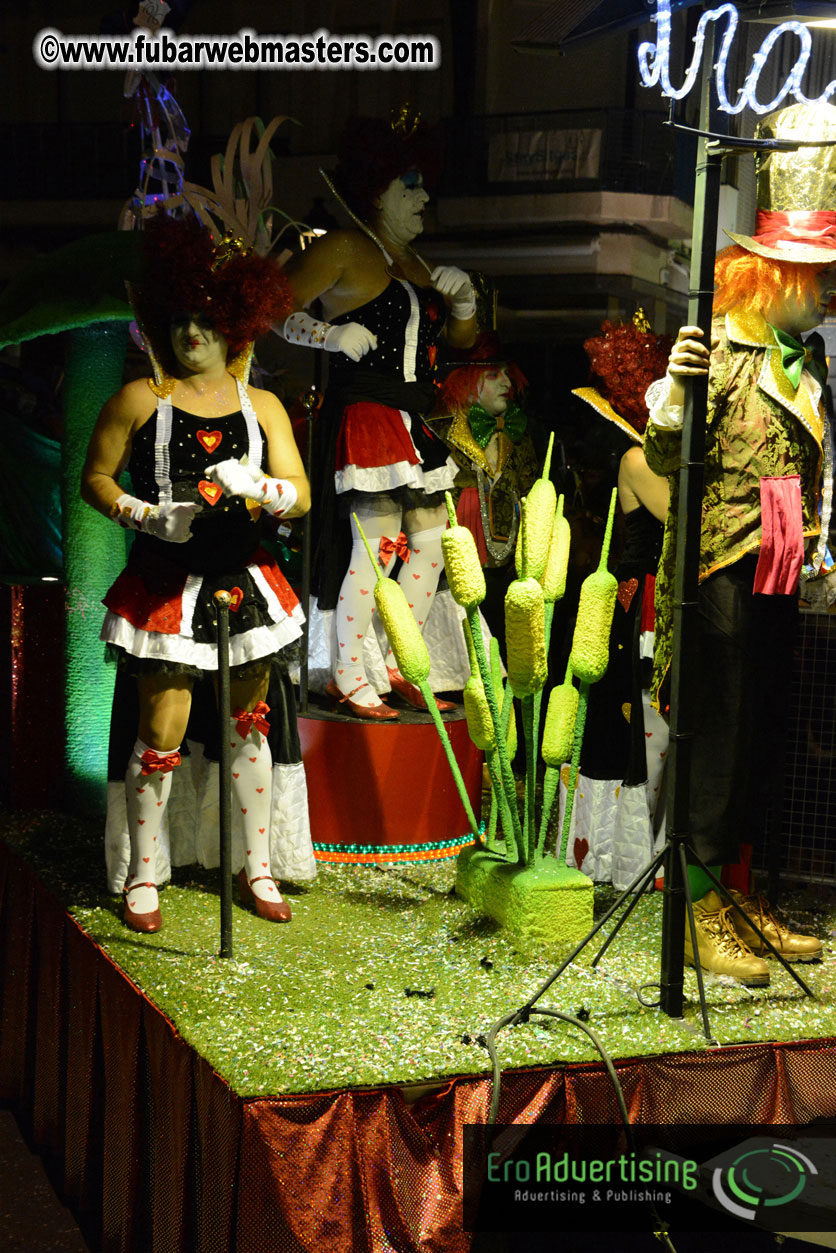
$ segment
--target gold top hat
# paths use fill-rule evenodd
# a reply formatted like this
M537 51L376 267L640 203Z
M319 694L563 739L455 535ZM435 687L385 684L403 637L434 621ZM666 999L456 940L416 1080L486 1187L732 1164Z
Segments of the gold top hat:
M749 236L726 232L733 241L747 250L771 259L810 263L836 263L836 107L826 104L794 104L768 115L757 125L755 138L807 141L829 141L828 146L800 148L794 151L771 151L756 153L757 201L755 233Z

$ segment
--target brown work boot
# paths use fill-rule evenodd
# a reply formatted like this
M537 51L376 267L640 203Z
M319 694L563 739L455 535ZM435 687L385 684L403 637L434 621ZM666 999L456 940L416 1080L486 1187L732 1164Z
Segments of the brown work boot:
M703 969L719 975L729 975L748 986L763 986L768 984L770 978L768 964L755 954L739 937L730 916L733 912L732 905L726 905L716 891L711 890L693 905L700 965ZM696 966L687 919L686 917L685 946L685 963L692 966Z
M748 896L738 891L731 891L733 898L746 911L776 949L787 962L812 961L822 958L822 945L818 938L793 932L777 918L771 905L761 893ZM731 921L740 939L756 953L768 957L772 955L763 943L757 933L734 909L731 915Z

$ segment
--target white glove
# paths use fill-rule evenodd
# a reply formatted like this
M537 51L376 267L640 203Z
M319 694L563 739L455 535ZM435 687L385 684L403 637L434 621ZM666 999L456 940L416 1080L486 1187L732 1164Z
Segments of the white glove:
M153 505L127 494L122 494L116 502L117 512L113 519L125 528L140 531L168 542L183 543L191 539L191 526L193 518L199 508L197 504L172 502L162 505Z
M288 480L267 477L262 471L231 457L223 462L207 466L204 472L206 478L220 486L225 496L235 496L255 500L276 517L281 516L290 510L296 502L298 494L294 485Z
M329 352L342 352L354 361L358 361L370 351L377 349L378 344L377 337L361 324L352 322L342 325L332 325L326 333L323 346Z
M476 310L475 292L470 278L467 273L459 268L451 266L438 266L431 273L430 280L434 288L449 301L450 314L457 320L467 320L475 316Z
M377 348L377 337L360 324L356 323L335 326L326 322L315 319L305 311L298 311L289 315L282 327L281 333L287 342L317 348L321 348L331 352L341 351L356 362L369 351Z
M233 496L256 499L261 480L265 477L260 471L255 471L248 465L235 458L231 458L206 467L204 473L206 478L221 487L225 497Z

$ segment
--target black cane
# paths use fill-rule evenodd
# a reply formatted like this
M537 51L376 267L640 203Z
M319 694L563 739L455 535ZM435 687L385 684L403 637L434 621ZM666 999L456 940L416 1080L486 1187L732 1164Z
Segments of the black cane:
M231 804L229 726L230 722L229 633L229 611L231 596L228 591L220 590L214 595L218 616L218 701L220 754L219 759L219 827L220 849L220 913L221 921L220 958L231 959L233 955L232 930Z
M303 531L301 591L301 604L304 616L303 634L301 644L300 679L300 695L299 708L302 713L308 712L308 643L311 578L311 516L310 511L303 519L302 525ZM305 411L306 421L305 468L309 483L312 477L313 449L313 420L318 393L312 389L300 398Z

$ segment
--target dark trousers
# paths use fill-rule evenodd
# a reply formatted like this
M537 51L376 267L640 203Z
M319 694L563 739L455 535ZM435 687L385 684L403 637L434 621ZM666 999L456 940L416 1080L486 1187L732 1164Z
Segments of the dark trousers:
M737 861L739 843L762 844L768 808L781 808L793 655L797 632L798 609L796 596L765 596L752 593L756 558L749 556L703 581L699 591L697 677L695 686L694 737L690 807L693 849L709 865Z

